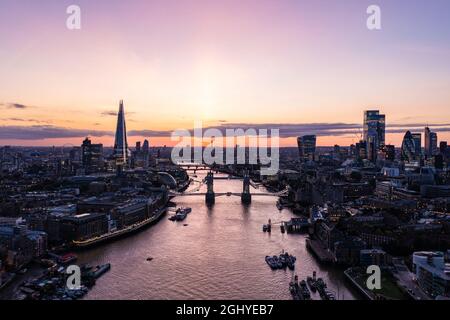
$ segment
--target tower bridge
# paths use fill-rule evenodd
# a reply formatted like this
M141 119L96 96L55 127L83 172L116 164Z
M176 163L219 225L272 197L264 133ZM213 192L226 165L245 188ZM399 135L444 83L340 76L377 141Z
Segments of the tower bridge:
M215 197L226 196L228 197L233 196L240 196L243 204L250 204L253 196L260 197L280 197L287 196L289 192L289 187L279 192L273 193L268 192L258 193L250 193L250 185L257 190L258 186L251 182L248 172L244 175L243 179L243 189L241 193L235 192L222 192L218 193L214 192L214 179L222 179L220 178L214 177L214 173L210 171L202 181L200 181L200 185L194 189L190 191L180 193L180 192L169 191L169 196L177 196L175 197L184 196L204 196L206 204L211 205L215 203ZM206 192L198 192L205 183L207 187Z
M176 165L188 171L194 171L194 173L198 171L210 171L213 169L212 166L206 164L190 162L180 162Z

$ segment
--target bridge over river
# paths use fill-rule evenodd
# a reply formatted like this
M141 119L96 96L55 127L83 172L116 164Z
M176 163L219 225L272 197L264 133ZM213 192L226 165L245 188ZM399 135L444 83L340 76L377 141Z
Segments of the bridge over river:
M273 193L268 192L262 193L250 193L250 186L258 190L258 185L251 181L248 172L244 174L244 178L234 177L214 177L214 173L210 171L203 180L199 181L200 185L196 188L190 191L186 192L176 192L172 191L168 194L171 196L183 197L188 196L205 196L205 202L209 205L214 203L216 197L225 196L229 197L232 196L240 196L242 203L246 204L250 204L253 196L272 197L278 197L287 196L290 190L287 188L279 192ZM223 180L226 179L243 179L243 185L242 192L239 193L235 192L220 192L218 193L214 192L214 181L219 179ZM207 187L207 191L202 193L198 192L205 183Z

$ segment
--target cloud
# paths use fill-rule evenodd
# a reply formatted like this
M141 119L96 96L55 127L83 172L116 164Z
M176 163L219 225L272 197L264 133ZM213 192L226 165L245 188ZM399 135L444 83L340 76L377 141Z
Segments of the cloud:
M117 116L117 112L115 111L104 111L100 114L103 116Z
M104 116L115 116L113 117L117 116L118 112L116 111L111 110L108 110L101 112L101 115ZM128 116L134 114L134 112L125 112L125 115Z
M268 134L270 134L270 130L275 129L279 130L280 137L284 138L295 137L303 135L314 134L319 136L342 135L352 133L357 133L361 131L361 125L348 123L304 123L300 124L272 123L255 124L245 123L228 123L215 127L223 132L224 132L228 129L235 129L240 128L244 130L253 129L258 130L268 130Z
M244 129L242 130L254 129L258 131L262 129L268 130L268 134L270 134L270 129L279 129L280 138L289 138L312 134L319 136L333 136L356 135L361 135L363 131L362 125L351 123L310 123L294 124L272 123L255 124L247 123L228 123L204 128L204 130L211 128L219 129L224 135L227 129ZM441 123L427 124L423 123L401 124L397 123L397 124L388 125L386 129L386 133L404 133L408 130L413 131L422 132L426 126L430 127L432 131L439 132L446 132L450 131L450 124L446 123Z
M250 129L254 129L258 132L265 129L269 135L271 129L278 129L281 137L287 138L288 137L296 137L301 135L312 134L328 136L329 135L342 135L352 133L357 133L361 131L361 126L357 124L333 123L321 123L299 124L290 124L268 123L261 124L241 123L223 123L216 126L207 126L203 128L203 132L209 129L218 129L224 136L227 130L232 130L241 129L245 131ZM128 132L129 136L167 137L171 136L173 131L171 130L160 131L150 130L133 130ZM188 129L184 129L193 135L193 129Z
M0 106L7 107L5 108L12 109L27 109L31 107L23 104L15 103L2 103Z
M360 136L363 130L361 124L347 123L305 123L297 124L275 123L254 124L248 123L225 123L215 126L208 126L203 128L203 132L208 129L218 129L224 136L227 129L242 129L245 131L249 129L254 129L258 131L265 128L270 136L270 129L279 129L280 138L292 138L304 135L313 134L319 136L338 136L355 135ZM96 137L107 136L113 136L115 132L111 131L84 129L76 129L46 125L35 125L31 126L0 126L0 139L38 140L40 139L63 138L72 138L90 136ZM415 132L423 132L425 126L429 126L434 132L450 132L450 124L442 123L427 124L421 123L415 123L411 124L392 124L387 127L386 133L404 133L408 130ZM150 137L170 137L174 130L129 130L127 136ZM193 129L185 129L193 136Z
M130 136L149 137L170 137L173 131L169 130L164 130L160 131L156 130L130 130L132 131L128 131L127 135Z
M0 119L4 121L23 122L27 122L42 123L48 124L52 122L51 121L45 120L40 120L29 118L24 118L13 117L9 118L6 118Z
M390 124L386 127L393 128L422 128L422 130L427 126L431 128L434 127L445 127L450 126L450 123L430 123L432 124L426 123L409 123L407 124Z
M59 127L48 125L35 125L33 126L0 126L0 139L34 140L48 139L57 138L72 138L90 136L98 137L105 136L110 136L114 133L110 131L93 130L81 129L76 129Z

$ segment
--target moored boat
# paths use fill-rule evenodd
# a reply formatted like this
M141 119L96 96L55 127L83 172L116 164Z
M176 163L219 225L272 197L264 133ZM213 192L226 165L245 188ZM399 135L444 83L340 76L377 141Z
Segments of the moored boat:
M315 280L312 277L308 276L307 279L307 284L308 284L310 288L313 293L316 292L317 288L316 290Z
M175 212L175 214L170 217L169 216L169 220L174 221L183 221L192 210L191 208L178 208Z
M266 262L273 270L278 269L278 265L273 258L274 257L268 256L266 256L265 259Z
M300 287L302 291L302 293L304 300L309 300L311 299L311 295L309 290L307 286L307 284L305 280L302 280L300 283Z

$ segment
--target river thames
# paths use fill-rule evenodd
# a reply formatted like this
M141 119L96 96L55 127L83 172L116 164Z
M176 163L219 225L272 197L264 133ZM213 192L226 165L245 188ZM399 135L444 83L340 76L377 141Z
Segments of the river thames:
M276 207L277 197L253 196L251 205L247 207L243 206L239 197L217 197L215 205L209 209L205 204L203 196L185 196L172 199L178 206L191 207L192 211L183 222L173 222L168 220L168 215L162 217L158 223L136 234L78 253L78 264L88 263L92 265L111 263L111 271L100 278L84 299L255 299L270 300L274 299L291 300L288 284L295 272L302 280L317 270L317 276L323 278L332 292L341 299L358 299L357 295L344 280L343 272L332 267L324 267L319 264L305 246L306 235L294 234L282 234L278 226L273 226L271 234L262 232L262 227L270 218L273 222L288 220L294 216L287 208L280 212ZM264 260L265 256L279 254L283 249L297 257L296 270L271 270ZM215 180L214 185L215 192L242 192L242 180ZM258 189L251 189L252 193L268 192L262 187ZM312 294L313 299L321 299L317 294ZM147 257L152 257L153 261L147 261ZM205 185L199 192L205 192ZM190 189L196 187L194 182Z

